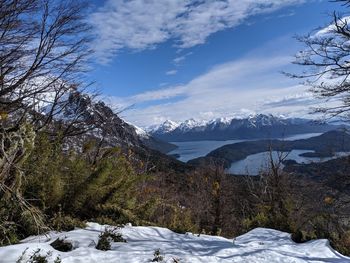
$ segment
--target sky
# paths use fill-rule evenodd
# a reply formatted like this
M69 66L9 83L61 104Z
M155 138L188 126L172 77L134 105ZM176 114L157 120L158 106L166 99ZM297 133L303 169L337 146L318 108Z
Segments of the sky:
M175 121L183 121L187 119L206 120L222 117L245 117L252 114L262 113L295 117L307 117L310 112L322 102L316 100L304 85L283 75L282 71L293 72L299 69L292 65L293 55L304 47L295 39L295 35L304 35L318 28L326 27L331 21L330 15L334 10L343 11L342 5L323 0L160 0L94 0L88 20L92 25L95 38L93 45L95 51L92 70L89 76L90 80L95 82L94 87L101 93L101 97L115 109L122 110L121 117L127 121L141 127L145 127L161 123L168 119Z

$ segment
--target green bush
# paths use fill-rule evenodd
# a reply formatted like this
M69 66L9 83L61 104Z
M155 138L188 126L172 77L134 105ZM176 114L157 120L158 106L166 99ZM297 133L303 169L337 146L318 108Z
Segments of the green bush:
M295 231L295 232L291 234L291 238L294 242L299 243L305 242L304 241L304 233L300 230L299 230Z
M55 241L50 244L53 248L59 251L64 252L68 252L73 250L73 245L69 242L63 239L61 239L57 238Z
M10 245L16 243L20 240L20 237L19 237L16 225L14 223L3 221L1 218L0 220L2 223L1 222L0 235L0 246Z
M55 214L51 220L50 221L50 227L57 231L71 231L75 229L76 227L80 228L84 228L87 226L86 225L82 220L75 218L70 217L72 216L64 215L60 212L59 213Z
M155 250L155 251L153 255L154 257L151 262L161 262L165 259L164 258L161 254L160 249L159 249Z
M136 173L129 162L119 148L107 148L99 149L99 153L92 162L91 157L96 149L96 143L91 143L89 147L85 147L82 153L71 151L64 152L59 142L53 141L45 134L38 134L34 149L25 163L26 180L23 186L24 196L45 213L48 219L47 223L52 228L59 231L67 231L72 230L76 227L84 227L84 220L108 219L109 224L119 224L127 222L141 222L143 214L138 211L143 211L142 206L148 200L138 200L138 183L145 180L145 176Z
M350 256L350 231L346 231L336 238L335 239L331 239L331 246L339 252L345 255Z
M107 251L111 249L111 239L109 237L102 235L100 235L99 238L98 242L96 246L96 249L104 251Z
M48 252L44 255L41 254L41 249L38 249L31 254L28 259L24 259L26 258L26 254L28 249L26 249L19 258L16 262L17 263L46 263L50 262L48 261L52 256L52 252ZM58 256L54 261L54 263L61 263L61 260Z
M106 228L104 232L103 232L99 235L99 239L97 245L96 244L96 249L106 251L111 249L111 242L128 242L123 238L121 233L118 232L119 228Z
M85 227L84 222L88 220L111 225L117 225L129 222L136 225L145 224L155 224L168 227L178 232L195 231L190 209L179 208L176 201L170 201L159 198L159 193L155 191L147 192L148 186L152 184L150 176L136 172L134 159L130 160L127 153L123 152L118 148L99 147L99 143L93 141L87 142L82 152L74 150L64 150L60 138L52 138L44 132L36 135L35 144L22 166L25 180L21 184L21 191L23 196L36 211L22 211L14 201L10 202L0 199L0 222L10 222L9 226L0 225L0 245L15 243L29 235L38 234L36 222L42 222L41 230L50 228L59 231L70 231L77 227ZM158 214L165 202L169 212L163 217ZM33 214L42 215L40 220L33 220Z

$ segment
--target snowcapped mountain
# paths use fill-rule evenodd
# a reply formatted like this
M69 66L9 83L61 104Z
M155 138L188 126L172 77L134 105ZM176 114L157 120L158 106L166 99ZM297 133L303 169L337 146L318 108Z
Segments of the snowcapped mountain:
M133 125L134 128L137 135L144 145L151 149L156 150L163 153L167 153L177 148L177 146L173 144L163 141L154 137L149 133L143 129L135 125Z
M176 129L177 129L183 132L188 132L193 130L198 131L200 131L204 129L206 125L206 122L201 121L197 121L193 119L189 119L180 124Z
M78 134L67 141L68 144L81 145L88 138L93 139L94 138L103 141L103 146L117 146L122 148L133 147L142 147L141 143L133 127L120 118L113 110L102 101L95 101L85 94L78 92L71 92L64 103L64 107L58 109L59 114L55 115L55 120L54 125L57 125L71 127L70 132L72 134ZM81 130L86 131L86 133L81 133ZM74 125L68 125L73 122Z
M224 140L239 139L272 138L303 133L320 132L328 131L335 128L333 125L316 123L308 119L279 117L271 115L258 114L258 115L249 116L248 118L218 118L205 122L192 119L187 120L181 123L176 123L172 121L168 120L157 127L150 130L150 134L160 139L167 141L182 141L205 140Z
M170 120L166 120L165 122L159 125L155 125L148 128L148 129L151 133L156 132L163 133L167 133L171 132L176 129L179 125L179 123Z
M135 125L129 124L132 125L134 127L136 134L140 137L138 138L142 138L146 139L150 137L151 135L143 129Z
M127 122L122 119L106 104L102 101L93 101L88 95L77 92L73 92L69 94L64 102L64 108L60 108L56 111L60 114L55 115L55 125L69 126L69 122L75 121L74 125L70 125L72 128L71 134L79 133L82 130L86 130L88 133L66 139L66 143L67 147L74 147L77 149L81 148L86 140L98 139L98 140L103 142L103 146L113 147L116 146L126 149L130 147L137 148L139 151L146 152L150 149L160 151L158 152L166 153L176 148L177 146L153 137L152 135L142 129Z

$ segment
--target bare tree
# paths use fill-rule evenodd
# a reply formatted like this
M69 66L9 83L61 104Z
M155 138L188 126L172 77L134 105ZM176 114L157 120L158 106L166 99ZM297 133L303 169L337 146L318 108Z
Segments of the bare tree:
M322 113L327 117L344 117L348 119L350 116L350 81L349 77L350 71L350 46L349 42L350 38L349 18L334 11L332 24L327 27L299 38L297 39L305 45L305 49L297 53L294 63L305 68L303 72L296 74L287 74L291 77L305 79L305 84L311 87L310 89L317 98L325 99L328 103L315 109L315 113ZM342 0L336 0L332 2L341 2L348 8L350 1Z
M330 2L339 2L343 3L344 6L350 5L350 0L333 0Z
M275 228L286 231L290 231L292 207L289 201L293 200L292 195L292 186L294 183L292 177L287 172L283 171L283 163L287 158L289 153L285 152L277 152L277 156L274 156L274 152L270 146L269 155L267 161L267 165L266 169L262 169L257 177L247 175L245 178L245 182L247 190L247 197L248 203L246 203L244 209L248 210L247 214L251 217L249 223L248 228L262 226Z
M84 13L86 9L86 3L82 0L77 1L67 0L62 1L50 0L0 0L0 110L4 120L4 116L11 116L11 129L18 129L21 122L26 119L28 113L39 112L44 108L46 119L41 123L47 123L57 111L58 106L62 107L65 94L70 90L78 88L81 83L82 74L87 57L90 53L89 44L88 26L84 21Z
M31 213L38 226L42 228L42 219L37 210L23 199L20 192L23 173L21 166L33 146L36 131L46 126L69 105L70 94L81 89L83 81L83 74L86 69L86 62L90 53L89 42L90 42L89 27L85 21L85 13L87 5L85 0L0 0L0 201L8 200L19 206L19 210ZM72 123L80 121L79 111L69 124L76 129ZM6 229L4 222L0 219L0 229Z

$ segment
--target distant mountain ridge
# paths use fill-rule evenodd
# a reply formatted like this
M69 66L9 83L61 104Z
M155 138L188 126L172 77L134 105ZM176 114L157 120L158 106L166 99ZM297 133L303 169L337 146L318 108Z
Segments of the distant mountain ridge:
M221 140L244 139L274 138L303 133L322 133L334 129L336 126L324 123L318 123L309 119L295 118L287 118L270 115L259 114L245 118L219 118L208 121L197 121L192 118L181 123L174 122L169 120L158 126L149 128L149 133L153 136L159 139L170 142L173 141L186 141L209 140Z
M138 137L145 146L149 148L160 152L165 154L177 148L177 146L168 142L158 139L153 136L152 135L141 128L137 126L133 125L133 126Z

